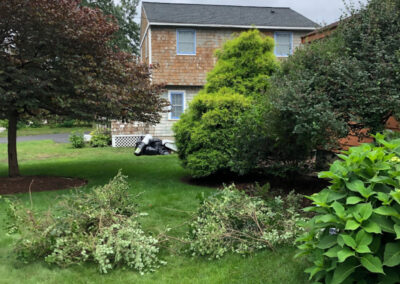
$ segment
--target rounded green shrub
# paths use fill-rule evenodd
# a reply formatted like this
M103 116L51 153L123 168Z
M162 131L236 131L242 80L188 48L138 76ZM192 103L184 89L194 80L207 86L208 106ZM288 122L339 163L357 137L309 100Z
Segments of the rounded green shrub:
M73 132L69 137L69 141L70 141L73 148L83 148L85 145L84 138L84 134L81 132Z
M332 185L318 193L308 197L315 205L304 210L316 213L308 224L308 232L299 239L302 254L308 254L314 265L305 271L310 274L310 278L324 283L400 283L400 208L400 138L389 141L381 134L376 134L376 145L366 144L352 148L340 155L340 159L332 164L329 171L320 173L320 178L327 178L331 180Z
M193 177L203 177L208 176L214 173L230 170L233 150L235 147L234 138L236 126L236 122L241 114L249 109L250 105L250 100L242 95L236 94L228 89L224 89L216 93L201 93L195 97L191 104L189 109L173 127L175 134L176 143L179 150L179 157L183 163L184 167L188 169Z
M111 136L111 132L108 130L96 129L90 133L91 137L90 142L90 146L93 147L106 147L111 145L112 140Z

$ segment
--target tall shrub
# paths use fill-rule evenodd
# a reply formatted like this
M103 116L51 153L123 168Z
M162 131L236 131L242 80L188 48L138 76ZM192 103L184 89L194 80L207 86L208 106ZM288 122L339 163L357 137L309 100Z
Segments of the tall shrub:
M271 127L275 139L286 153L289 159L305 158L314 148L332 149L340 137L344 137L352 131L368 128L372 134L383 129L387 120L391 115L400 115L400 65L400 53L398 47L400 43L400 2L396 0L372 0L367 6L358 11L353 11L351 17L343 20L336 32L328 38L306 46L282 64L282 72L273 77L270 95L273 110L270 114Z
M226 42L222 49L216 52L217 62L215 68L208 74L206 86L190 105L188 110L174 126L175 137L179 150L179 156L185 167L189 169L192 175L196 177L204 177L222 171L236 170L233 160L233 154L241 150L237 147L235 138L238 132L238 123L247 113L251 105L259 99L266 91L269 85L268 80L271 74L278 68L278 64L273 53L274 41L269 37L264 36L256 29L241 34L236 38Z

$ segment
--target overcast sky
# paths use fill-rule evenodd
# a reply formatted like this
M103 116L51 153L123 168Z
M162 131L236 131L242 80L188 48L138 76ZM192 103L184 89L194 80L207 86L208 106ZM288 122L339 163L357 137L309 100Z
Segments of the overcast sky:
M144 0L147 2L156 2L179 3L213 4L222 5L260 6L277 7L289 7L319 24L329 24L338 20L342 14L346 11L343 0ZM346 0L346 3L352 3L358 7L362 3L368 2L368 0ZM139 20L140 10L138 9L137 19Z

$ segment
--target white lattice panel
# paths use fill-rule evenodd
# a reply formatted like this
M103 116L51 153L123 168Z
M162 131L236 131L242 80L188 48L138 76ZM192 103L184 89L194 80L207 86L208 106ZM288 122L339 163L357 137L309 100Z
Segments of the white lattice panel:
M143 139L144 135L113 135L112 138L112 147L135 147L136 143L141 141Z

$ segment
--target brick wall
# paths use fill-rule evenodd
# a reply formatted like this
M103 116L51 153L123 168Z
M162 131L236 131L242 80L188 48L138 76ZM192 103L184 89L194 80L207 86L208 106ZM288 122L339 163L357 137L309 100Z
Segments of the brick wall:
M222 47L225 42L244 30L232 29L200 28L196 28L196 55L177 55L176 46L177 42L176 37L176 32L177 28L173 27L165 27L151 26L151 35L152 63L158 65L158 68L153 71L153 76L154 82L177 86L204 86L207 73L213 69L216 59L214 55L215 50ZM293 32L293 44L295 49L301 45L301 37L307 32ZM266 35L273 37L274 31L266 30L261 31Z

